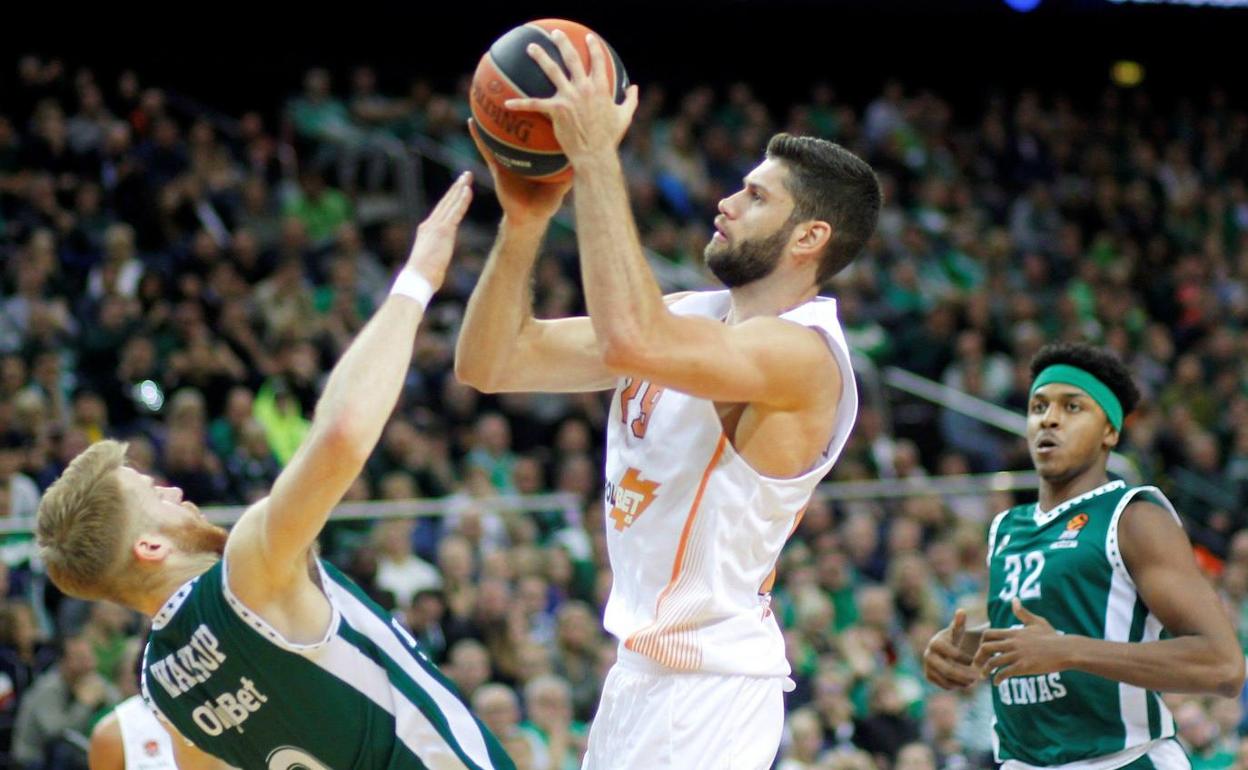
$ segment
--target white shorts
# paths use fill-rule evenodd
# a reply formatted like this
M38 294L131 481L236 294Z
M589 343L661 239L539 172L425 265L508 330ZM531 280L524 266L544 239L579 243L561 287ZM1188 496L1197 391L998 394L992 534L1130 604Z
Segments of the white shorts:
M728 675L666 672L622 660L612 667L606 679L599 707L591 728L582 770L766 770L772 766L781 740L784 717L783 692L787 679Z

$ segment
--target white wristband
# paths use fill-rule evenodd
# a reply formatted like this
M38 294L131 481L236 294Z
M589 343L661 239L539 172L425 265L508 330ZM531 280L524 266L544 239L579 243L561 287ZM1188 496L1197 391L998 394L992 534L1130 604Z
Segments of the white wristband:
M390 294L408 297L418 302L423 308L427 307L435 291L433 287L423 276L412 270L404 269L399 272L392 286Z

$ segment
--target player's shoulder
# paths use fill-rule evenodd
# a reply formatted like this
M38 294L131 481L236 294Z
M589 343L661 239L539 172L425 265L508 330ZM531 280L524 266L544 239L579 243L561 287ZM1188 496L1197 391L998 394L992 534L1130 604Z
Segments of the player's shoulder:
M1147 484L1135 485L1123 484L1118 491L1118 495L1114 500L1114 506L1123 520L1136 517L1168 519L1182 527L1182 522L1175 507L1161 490L1156 486Z
M1014 531L1021 527L1026 528L1035 524L1035 505L1026 503L1009 507L994 514L988 523L988 533L990 542L1002 533Z
M273 561L268 556L265 519L269 514L270 498L266 496L247 508L230 530L222 561L229 563L225 570L225 578L229 591L250 606L263 602L272 591L278 588Z
M714 290L712 291L682 291L665 295L664 300L669 310L677 315L691 315L718 318L726 316L731 306L731 296L727 290Z
M1141 492L1132 496L1123 507L1123 523L1119 526L1131 526L1125 523L1133 520L1151 526L1162 526L1168 529L1173 525L1182 526L1182 522L1174 508L1164 496Z
M810 344L817 343L818 350L822 353L833 352L833 358L839 358L843 363L838 366L843 367L848 362L849 350L838 318L836 300L830 297L816 296L798 306L779 315L777 321L801 332L803 338ZM837 356L837 350L841 355Z
M1131 490L1130 496L1122 506L1117 523L1117 539L1125 551L1140 549L1149 553L1159 550L1172 550L1176 541L1183 542L1187 536L1183 523L1177 512L1164 495L1155 487L1139 487Z
M669 308L685 299L685 298L700 293L691 290L668 293L664 295L664 301Z
M988 525L988 534L990 542L995 539L998 532L1001 528L1012 516L1016 512L1023 506L1015 506L998 512L994 514Z
M808 326L819 326L838 325L837 302L835 298L824 296L815 296L807 301L781 314L783 319Z
M1170 502L1160 488L1152 484L1124 485L1119 493L1130 498L1129 506L1141 503L1153 505L1163 508L1172 507Z
M91 732L91 739L93 743L98 739L106 741L109 740L120 740L120 717L118 713L118 707L114 707L96 722Z

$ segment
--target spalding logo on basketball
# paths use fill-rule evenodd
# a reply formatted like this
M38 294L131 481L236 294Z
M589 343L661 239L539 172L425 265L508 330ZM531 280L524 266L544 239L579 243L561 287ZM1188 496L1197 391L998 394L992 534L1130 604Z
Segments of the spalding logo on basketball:
M555 138L551 121L539 113L507 110L503 105L507 99L524 97L545 98L555 95L554 85L525 50L532 43L539 45L567 72L562 56L549 34L557 28L568 36L588 70L590 59L585 37L591 30L576 22L557 19L542 19L514 28L495 41L479 62L471 85L471 111L481 139L504 169L540 182L559 182L570 178L572 171ZM622 104L628 84L627 74L616 52L608 44L609 58L607 63L615 88L615 101Z

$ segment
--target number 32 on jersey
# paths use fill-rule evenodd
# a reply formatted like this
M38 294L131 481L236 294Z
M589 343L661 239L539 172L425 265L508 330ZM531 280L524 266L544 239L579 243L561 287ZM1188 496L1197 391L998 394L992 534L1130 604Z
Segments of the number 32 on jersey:
M1008 602L1017 597L1024 600L1041 598L1041 587L1040 578L1045 565L1045 559L1043 551L1031 551L1023 555L1013 554L1005 556L1004 575L1005 584L999 593L1001 599Z

